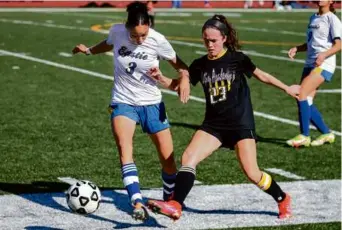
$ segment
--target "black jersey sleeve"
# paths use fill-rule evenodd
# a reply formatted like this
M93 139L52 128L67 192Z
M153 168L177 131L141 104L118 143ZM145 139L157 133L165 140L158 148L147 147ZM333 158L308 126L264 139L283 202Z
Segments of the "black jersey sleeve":
M197 60L193 61L189 68L190 81L193 86L195 86L200 80L201 75L201 71L199 66L196 61Z
M251 77L256 68L256 67L249 57L247 55L243 54L241 55L243 55L242 64L243 71L245 75L249 78Z

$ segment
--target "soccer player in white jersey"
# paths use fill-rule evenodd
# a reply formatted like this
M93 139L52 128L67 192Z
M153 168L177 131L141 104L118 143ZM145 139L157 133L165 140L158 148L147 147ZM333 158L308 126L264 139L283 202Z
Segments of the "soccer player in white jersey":
M334 143L335 137L323 120L322 115L313 103L313 99L316 93L316 89L325 81L330 82L336 67L336 53L341 51L341 33L342 29L341 22L335 14L334 15L333 1L329 0L322 0L317 1L318 7L318 12L311 16L310 19L307 31L307 42L299 46L294 47L289 50L288 55L292 60L297 52L307 51L307 56L301 79L301 88L298 102L300 129L302 133L287 141L287 144L294 147L305 146L319 146L325 143ZM310 121L322 134L318 138L311 142L309 130Z
M159 153L159 157L162 168L162 176L164 188L163 197L166 201L173 192L177 169L173 153L173 144L162 96L156 82L146 75L147 71L152 68L159 66L159 60L167 60L179 73L179 85L178 92L183 103L187 102L189 97L190 89L187 66L179 58L170 44L163 35L150 28L150 22L146 4L139 2L133 2L127 6L128 15L126 24L117 24L112 26L108 38L100 43L89 48L82 44L76 46L73 50L74 54L80 52L86 54L97 54L113 50L114 56L114 82L110 107L111 109L111 121L113 133L119 151L123 182L129 196L133 209L133 218L141 220L146 220L149 216L147 210L143 204L143 200L140 190L137 168L133 159L133 137L137 123L140 123L144 132L149 134Z

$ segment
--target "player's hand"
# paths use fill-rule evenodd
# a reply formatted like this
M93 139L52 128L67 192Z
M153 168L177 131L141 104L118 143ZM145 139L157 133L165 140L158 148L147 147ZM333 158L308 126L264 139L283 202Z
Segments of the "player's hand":
M86 51L88 47L83 44L78 44L80 45L75 46L72 51L73 54L82 53L86 54Z
M190 85L188 73L187 71L184 71L180 73L180 75L179 86L177 90L181 101L183 103L187 103L189 99L190 95Z
M162 73L158 67L153 67L151 68L147 71L147 75L153 79L159 82L159 80L160 82L163 76Z
M289 58L294 59L295 56L297 52L297 47L295 47L291 48L288 52L288 54Z
M293 85L289 86L286 90L286 93L291 96L297 99L298 99L298 95L300 94L300 90L301 86L299 85Z
M322 53L319 53L316 59L315 63L316 67L321 66L319 65L323 65L322 64L326 58L326 54L324 52L320 52Z

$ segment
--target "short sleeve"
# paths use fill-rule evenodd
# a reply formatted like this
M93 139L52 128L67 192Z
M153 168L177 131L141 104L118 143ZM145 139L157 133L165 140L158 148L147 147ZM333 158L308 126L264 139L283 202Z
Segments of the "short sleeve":
M254 71L255 71L256 67L249 57L247 55L243 54L241 55L243 55L242 64L242 68L245 75L249 78L252 76Z
M109 45L114 45L114 39L115 29L115 25L113 25L110 30L109 33L108 38L107 36L106 43Z
M330 27L330 35L332 39L332 40L339 39L341 40L342 25L340 20L339 20L337 16L334 15L331 17L330 24L331 22Z
M158 56L160 60L171 60L175 58L176 58L176 53L171 45L166 39L167 38L163 37L162 38L158 45L157 52Z
M196 64L196 61L193 61L189 68L189 72L190 80L191 84L194 86L200 81L201 73L200 67Z

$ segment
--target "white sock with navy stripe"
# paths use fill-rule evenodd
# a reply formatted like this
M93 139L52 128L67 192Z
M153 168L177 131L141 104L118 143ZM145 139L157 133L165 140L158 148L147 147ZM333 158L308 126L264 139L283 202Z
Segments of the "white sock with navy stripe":
M123 183L127 191L130 201L133 205L137 203L137 202L141 202L142 204L142 196L140 191L140 187L137 169L135 164L134 163L130 163L122 166L122 175Z

